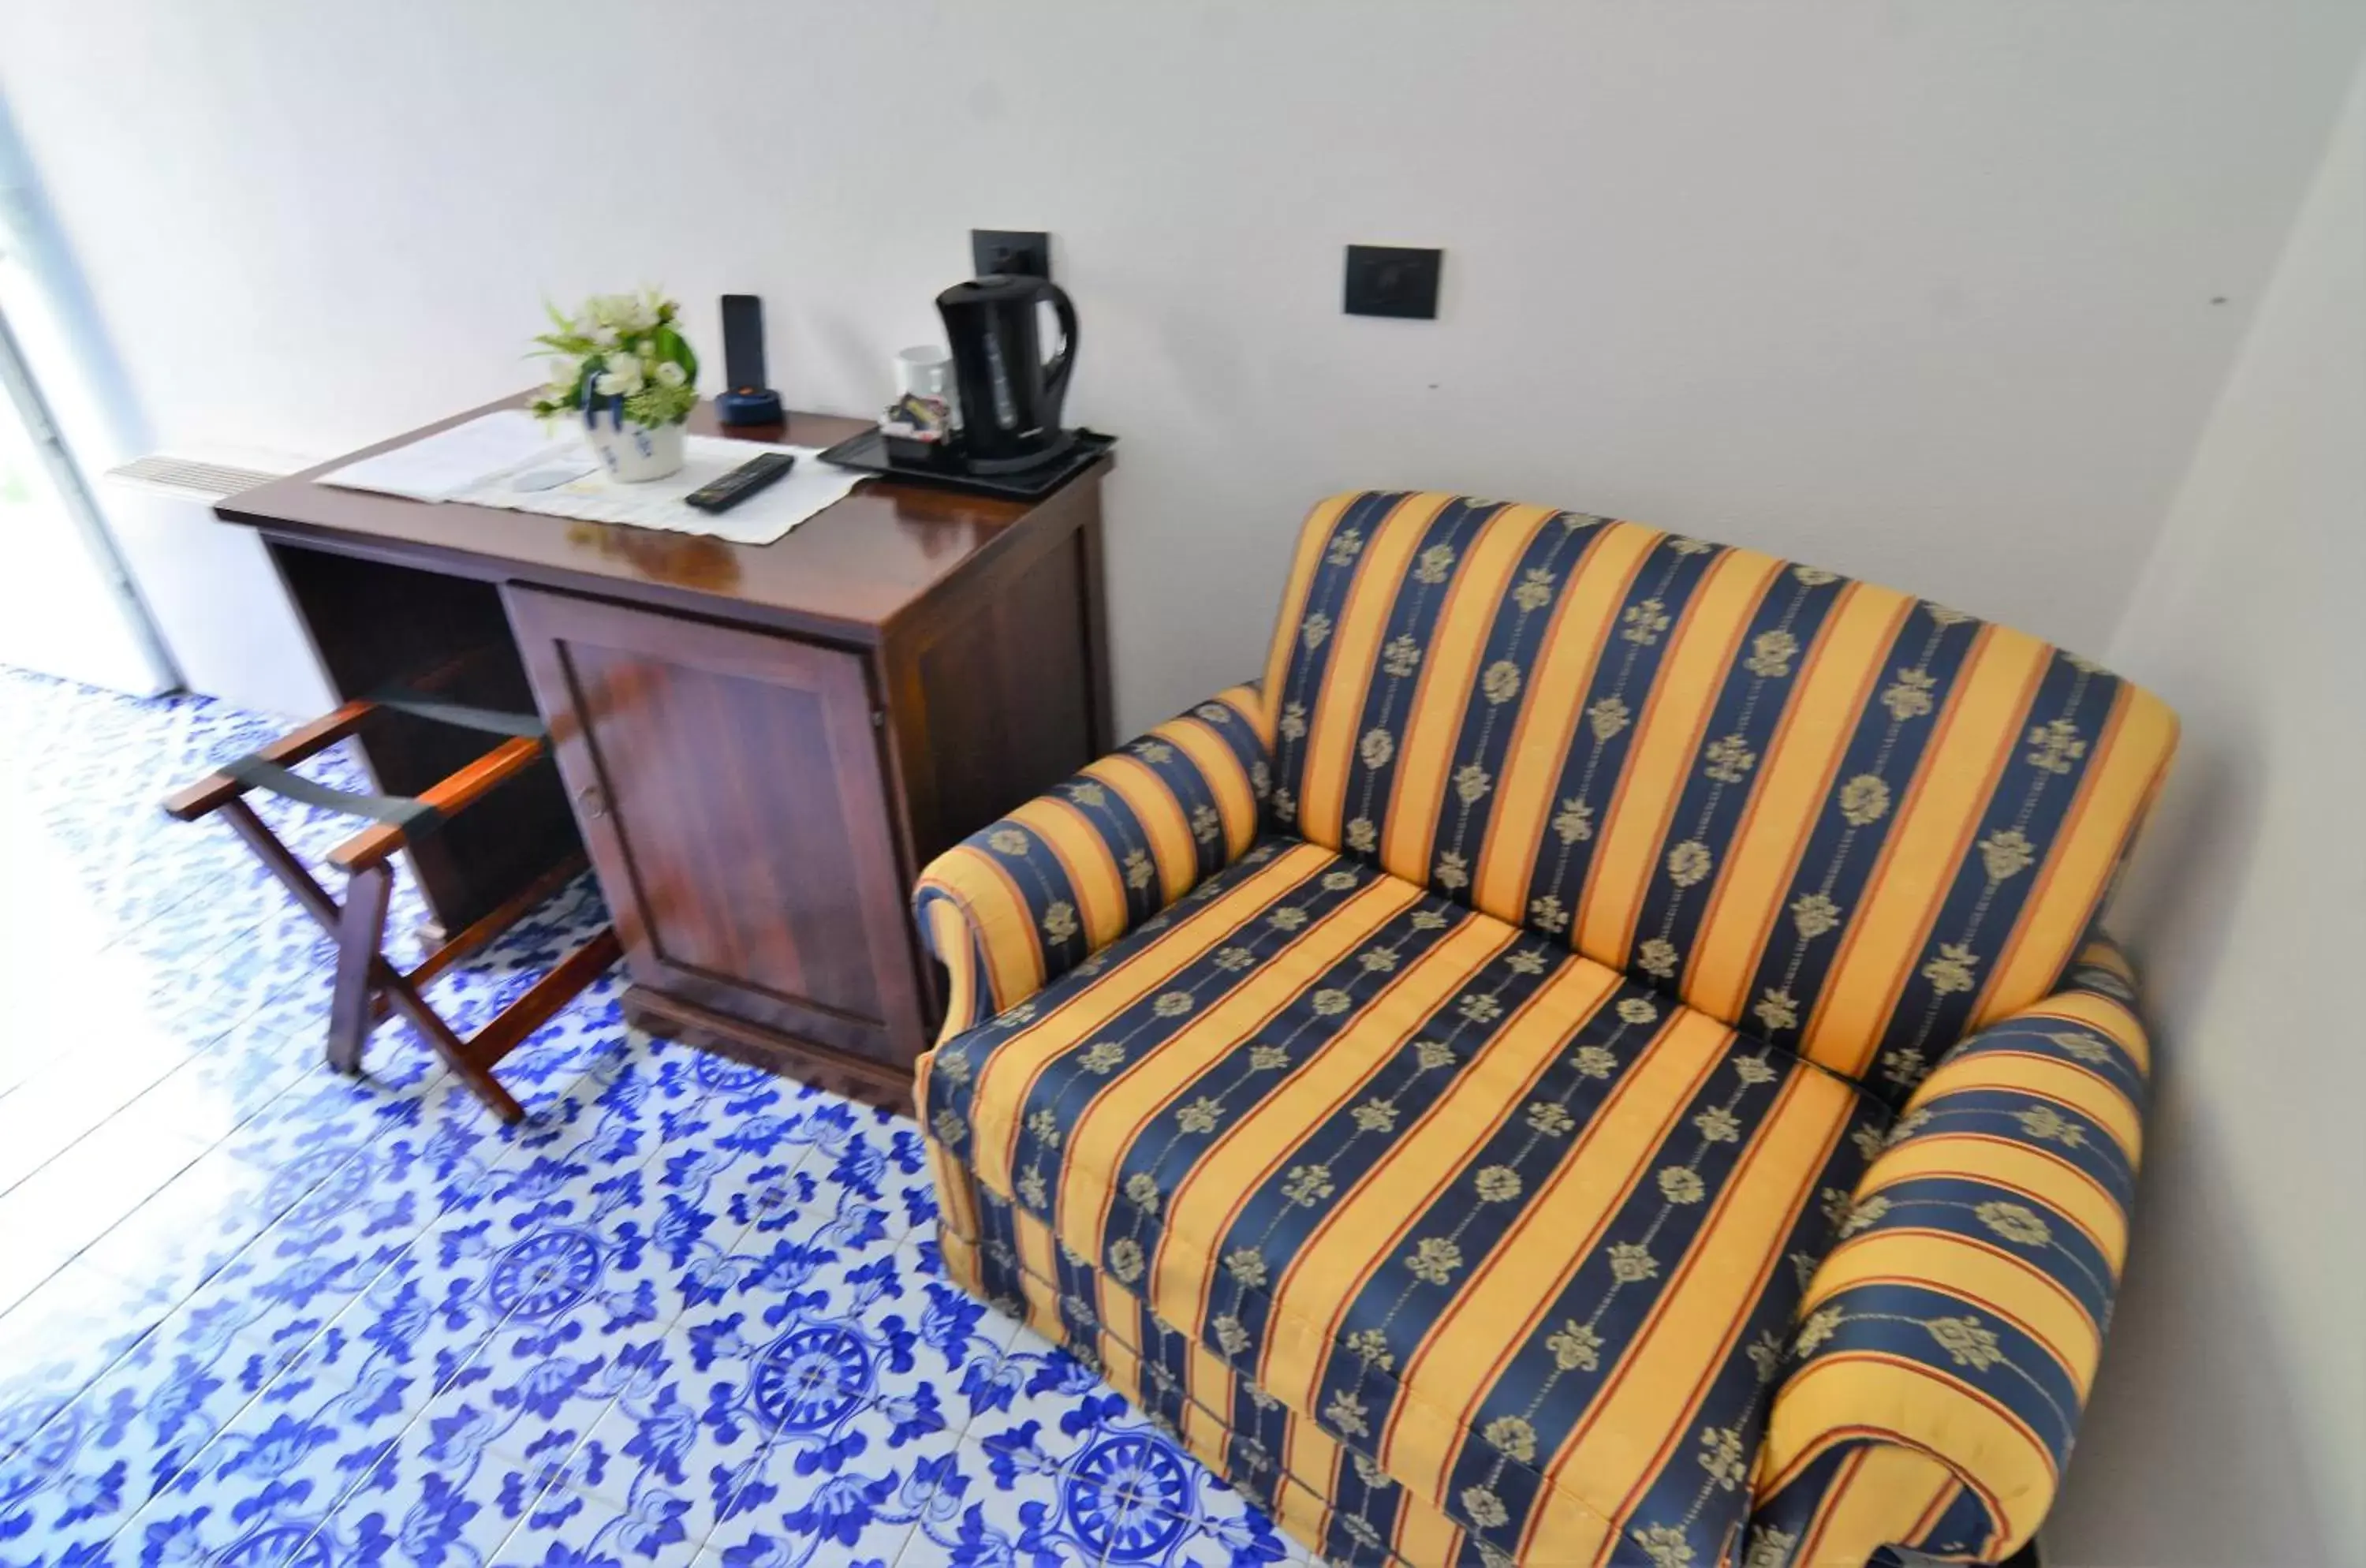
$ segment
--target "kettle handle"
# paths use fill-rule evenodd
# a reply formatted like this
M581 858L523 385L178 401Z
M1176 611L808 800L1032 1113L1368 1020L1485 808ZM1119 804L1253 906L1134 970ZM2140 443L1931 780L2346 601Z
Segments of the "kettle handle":
M1066 382L1071 372L1078 336L1077 318L1068 296L1056 285L1046 279L1039 283L1037 299L1048 299L1053 306L1062 333L1062 344L1058 354L1043 365L1042 378L1044 403L1047 408L1058 408L1063 400Z

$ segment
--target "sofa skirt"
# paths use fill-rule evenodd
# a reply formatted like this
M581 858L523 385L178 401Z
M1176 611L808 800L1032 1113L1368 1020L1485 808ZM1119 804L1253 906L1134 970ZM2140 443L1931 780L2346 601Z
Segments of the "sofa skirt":
M1257 1504L1289 1535L1327 1561L1360 1568L1426 1568L1462 1563L1495 1568L1510 1560L1493 1547L1470 1539L1448 1517L1270 1395L1189 1336L1160 1319L1132 1292L1058 1243L1046 1224L981 1186L931 1138L928 1145L940 1198L939 1240L947 1278L971 1295L1023 1324L1086 1363L1202 1463Z

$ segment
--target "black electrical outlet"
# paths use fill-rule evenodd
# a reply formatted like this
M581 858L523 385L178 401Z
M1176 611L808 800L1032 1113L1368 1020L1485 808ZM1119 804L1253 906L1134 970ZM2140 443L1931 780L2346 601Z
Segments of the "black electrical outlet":
M972 230L973 263L977 276L1000 274L1050 278L1051 273L1048 232L1037 231Z
M1358 245L1347 246L1343 309L1348 314L1414 319L1435 319L1443 252L1438 249Z

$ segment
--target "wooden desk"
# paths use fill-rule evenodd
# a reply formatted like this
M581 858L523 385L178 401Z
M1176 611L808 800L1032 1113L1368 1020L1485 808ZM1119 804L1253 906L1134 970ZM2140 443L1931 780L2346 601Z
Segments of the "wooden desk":
M929 857L1103 752L1111 739L1101 593L1099 489L1106 461L1037 502L1017 502L874 480L767 547L451 503L429 505L314 482L361 453L226 500L219 515L261 530L334 686L348 698L442 671L456 701L543 711L557 762L491 798L415 853L415 870L437 922L456 931L577 848L588 849L627 953L627 1016L656 1032L888 1105L908 1106L911 1066L940 1014L936 977L911 929L905 895ZM481 748L481 738L417 720L388 723L366 749L381 789L410 794ZM691 429L823 446L855 432L860 422L801 412L765 431L718 432L703 404Z

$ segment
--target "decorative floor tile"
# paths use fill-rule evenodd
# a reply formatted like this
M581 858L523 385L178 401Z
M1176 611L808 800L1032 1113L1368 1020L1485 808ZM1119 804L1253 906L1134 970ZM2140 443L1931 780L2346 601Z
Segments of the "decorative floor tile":
M10 1499L0 1530L18 1526L29 1538L89 1547L103 1543L176 1477L253 1399L279 1365L268 1351L231 1337L213 1346L152 1342L135 1348L48 1421L17 1454L0 1463L0 1495Z
M251 1025L239 1025L190 1053L142 1093L123 1114L152 1119L183 1134L216 1142L236 1131L313 1072L323 1070L319 1041L294 1042Z
M322 1536L336 1550L326 1561L353 1562L389 1539L400 1544L396 1562L482 1565L512 1531L533 1519L556 1527L587 1506L581 1495L558 1490L546 1507L536 1507L573 1454L582 1434L572 1428L546 1427L530 1453L508 1454L489 1442L487 1390L492 1371L490 1351L460 1367L453 1380L377 1458L377 1461L335 1503Z
M272 736L276 723L197 698L137 702L0 670L0 737L41 736L46 766L0 803L0 851L15 881L0 912L0 983L37 999L0 1043L0 1568L384 1565L388 1568L1262 1568L1302 1554L1077 1362L945 1280L918 1129L908 1121L648 1035L622 1020L620 972L601 979L499 1066L529 1118L503 1127L399 1021L377 1029L356 1079L324 1067L328 943L220 824L174 824L153 810L163 791ZM586 876L430 989L464 1033L517 995L607 916ZM338 842L351 823L281 801L262 809L301 853ZM394 949L416 955L423 906L407 874L394 889ZM330 783L363 782L343 747L305 765Z
M958 1437L944 1428L913 1431L875 1405L854 1416L829 1454L776 1440L755 1479L742 1489L728 1517L708 1536L706 1562L733 1565L771 1563L795 1568L810 1563L897 1562L932 1517L944 1528L954 1528L964 1485L957 1463ZM844 1440L852 1436L866 1439L858 1446Z
M688 1345L669 1337L659 1341L659 1353L635 1369L639 1373L592 1427L558 1481L608 1508L679 1520L694 1546L717 1525L769 1500L774 1489L758 1484L772 1439L769 1431L705 1404L708 1392L720 1382L697 1373Z
M667 1506L652 1512L626 1512L589 1505L577 1494L543 1494L531 1514L506 1540L491 1560L496 1568L625 1568L632 1564L687 1562L699 1545Z
M112 1278L78 1260L58 1271L13 1309L0 1315L0 1466L4 1466L44 1425L168 1318L173 1303ZM7 1517L6 1506L0 1503L0 1521ZM0 1522L0 1539L7 1534L6 1522Z
M201 1139L127 1118L100 1123L4 1194L0 1194L0 1303L12 1303L105 1235L208 1150Z
M206 1152L84 1250L78 1263L125 1284L154 1290L175 1303L193 1294L265 1231L291 1201L275 1170L241 1160L219 1145Z
M111 1050L90 1061L60 1060L0 1097L0 1193L5 1193L139 1097L142 1091L186 1060L192 1049L177 1041L156 1037L141 1029L125 1042L119 1061Z
M924 1526L911 1544L915 1550L932 1547L953 1561L1025 1562L1034 1568L1097 1568L1104 1553L1067 1526L1061 1478L1055 1472L1018 1466L966 1438L957 1449L955 1472L961 1484L961 1512L941 1524Z
M513 1532L533 1517L543 1489L519 1470L498 1464L455 1472L414 1454L414 1446L427 1440L415 1427L398 1450L346 1493L310 1543L316 1562L325 1564L378 1562L415 1568L485 1568Z

